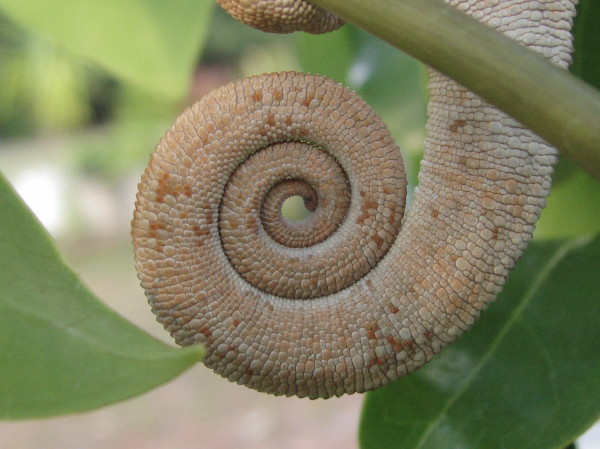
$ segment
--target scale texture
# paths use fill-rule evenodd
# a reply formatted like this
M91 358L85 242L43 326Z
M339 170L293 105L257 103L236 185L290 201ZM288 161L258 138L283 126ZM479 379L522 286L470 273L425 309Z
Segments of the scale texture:
M355 94L329 79L293 71L249 77L215 90L182 114L158 145L140 181L132 226L136 263L142 285L156 316L180 345L203 343L207 349L205 364L224 377L257 390L280 395L323 398L374 389L415 370L466 331L497 294L528 242L548 193L556 151L513 120L441 74L430 72L428 133L418 186L404 218L406 185L402 160L388 130L374 112ZM572 1L471 0L447 2L524 44L561 66L567 67L572 49L570 30L575 9ZM303 1L219 1L237 17L258 16L239 9L281 4L299 14L308 7ZM290 222L280 214L283 201L294 194L303 197L312 215L301 222ZM262 28L274 30L270 22ZM251 25L261 28L254 18Z

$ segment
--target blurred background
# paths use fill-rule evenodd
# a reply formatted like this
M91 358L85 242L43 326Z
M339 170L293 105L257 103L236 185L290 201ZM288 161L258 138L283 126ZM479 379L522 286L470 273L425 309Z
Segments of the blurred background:
M330 76L359 92L389 125L405 157L410 183L414 186L425 133L426 105L426 68L384 43L351 26L324 36L295 35L271 36L239 24L210 2L175 2L178 8L170 8L162 1L123 1L118 7L99 2L34 2L38 11L17 1L1 0L0 5L0 168L52 235L67 262L106 304L162 341L171 343L169 335L154 320L135 274L129 230L137 181L156 142L183 109L212 89L242 76L281 70L301 70ZM362 397L358 395L325 401L274 398L227 382L200 365L169 384L132 400L80 415L26 422L0 423L0 446L13 449L172 448L195 447L220 448L355 448ZM571 165L564 162L555 193L537 233L538 237L564 235L564 207L582 208L598 191L592 180ZM568 226L568 231L576 235L598 224L598 213Z

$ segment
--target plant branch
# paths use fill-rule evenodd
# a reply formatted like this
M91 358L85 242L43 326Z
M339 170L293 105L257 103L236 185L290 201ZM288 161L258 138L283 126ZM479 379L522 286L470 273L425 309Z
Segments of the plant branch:
M600 92L529 50L438 0L309 0L313 3L364 29L457 81L513 117L570 157L585 170L600 180Z

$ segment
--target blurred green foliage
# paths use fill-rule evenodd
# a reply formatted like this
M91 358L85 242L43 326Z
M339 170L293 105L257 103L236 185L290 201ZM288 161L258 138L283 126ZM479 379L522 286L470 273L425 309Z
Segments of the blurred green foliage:
M29 33L0 15L0 87L0 136L15 137L39 133L58 132L76 129L103 119L114 98L114 84L84 63L76 61L65 52L50 41L41 39Z

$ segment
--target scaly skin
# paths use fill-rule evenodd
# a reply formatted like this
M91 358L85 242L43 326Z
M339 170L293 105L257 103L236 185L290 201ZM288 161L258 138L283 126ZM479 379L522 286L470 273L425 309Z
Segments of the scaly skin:
M140 182L132 228L139 277L158 319L181 345L203 343L207 349L206 365L231 380L268 393L325 398L377 388L422 366L465 331L496 296L526 246L547 196L556 151L511 119L441 74L431 73L428 132L418 185L408 214L403 220L405 184L400 154L384 124L357 95L326 78L293 72L250 77L215 90L182 114L157 147ZM448 2L536 50L562 67L570 62L573 1L470 0ZM285 197L301 194L314 214L303 222L290 224L278 212ZM277 1L221 1L239 17L241 6L281 4ZM301 11L303 2L284 1L292 11Z

